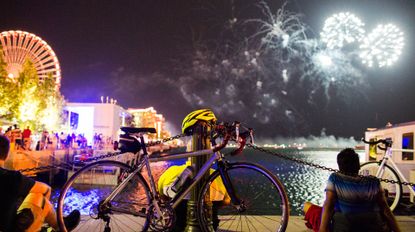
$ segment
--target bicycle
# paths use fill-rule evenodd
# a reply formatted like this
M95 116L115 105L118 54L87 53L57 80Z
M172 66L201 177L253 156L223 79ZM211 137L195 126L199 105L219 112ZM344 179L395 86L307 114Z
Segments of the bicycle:
M370 175L387 180L390 180L394 182L386 181L381 181L381 185L385 192L386 199L391 210L392 211L397 207L402 197L402 182L408 182L393 160L392 155L393 151L403 151L400 149L392 149L392 139L383 139L375 141L367 141L362 139L363 142L370 145L378 145L378 148L385 151L385 155L381 160L377 161L366 162L361 165L360 173L363 175ZM409 185L407 185L410 192L415 195L414 189ZM377 144L382 144L386 147L382 147Z
M155 133L155 128L134 128L128 127L120 128L130 137L134 139L133 143L140 143L141 153L137 152L137 162L131 166L117 161L103 160L86 165L69 178L63 188L59 197L57 214L59 225L62 231L66 231L62 218L74 209L81 211L81 221L75 231L87 231L89 227L95 231L169 231L174 226L176 215L174 210L198 183L202 184L197 204L197 217L202 231L243 231L247 230L270 231L285 231L289 217L289 208L287 195L284 186L277 177L261 165L247 162L228 162L225 155L220 152L231 140L239 142L239 147L229 155L236 155L242 151L249 136L252 144L252 130L247 130L239 134L239 124L217 124L213 130L216 134L211 137L212 148L203 150L156 157L148 156L143 136L144 133ZM188 185L183 187L172 199L162 198L157 190L150 163L208 155L208 159L190 181ZM225 200L225 196L221 199L212 199L211 195L225 194L217 187L218 183L222 183L230 200ZM211 167L215 164L218 168L209 174ZM219 145L214 141L218 138L222 139ZM201 180L208 175L206 181ZM148 175L143 175L145 169ZM88 197L83 200L82 196Z

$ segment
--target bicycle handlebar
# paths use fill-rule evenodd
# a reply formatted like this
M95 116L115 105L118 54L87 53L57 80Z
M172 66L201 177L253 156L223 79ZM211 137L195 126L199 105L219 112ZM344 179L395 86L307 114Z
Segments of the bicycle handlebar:
M372 145L383 144L387 147L391 147L392 145L392 140L390 139L382 139L375 141L367 141L363 138L362 137L361 141L367 144ZM386 148L381 148L383 147L377 146L382 150L386 150Z
M252 128L248 128L241 126L241 122L236 121L235 122L231 124L227 123L221 123L216 125L214 129L220 135L224 137L224 138L223 142L219 145L215 146L214 151L217 151L222 149L226 146L229 141L229 140L233 140L239 143L239 147L230 153L232 157L233 156L236 155L242 152L245 147L247 138L250 137L250 143L253 143L253 130ZM240 132L241 127L242 128L246 129L244 132Z

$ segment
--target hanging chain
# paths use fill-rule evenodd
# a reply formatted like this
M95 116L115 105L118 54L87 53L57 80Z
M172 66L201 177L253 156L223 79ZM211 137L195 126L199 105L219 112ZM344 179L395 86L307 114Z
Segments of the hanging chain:
M16 170L23 173L26 172L42 171L46 171L52 169L59 169L68 170L72 169L70 164L66 163L63 163L55 165L40 166L42 167L31 168Z
M301 164L317 168L318 169L320 169L332 172L339 172L339 170L331 168L305 161L304 160L288 156L280 153L274 152L271 151L255 145L253 144L248 144L248 143L245 145L255 150L257 150L271 155L280 157L284 159L288 160Z
M304 165L332 172L336 172L340 173L340 171L336 169L327 167L300 159L288 156L280 153L274 152L252 144L247 144L245 145L255 150L275 156L288 160ZM56 165L49 165L40 167L23 169L17 171L24 172L30 172L37 171L48 170L56 168L68 170L74 164L70 163L61 163ZM163 143L175 140L187 136L186 134L179 134L174 136L160 140L146 143L146 147L149 147L162 144ZM89 158L84 160L80 162L89 162L96 161L117 156L121 154L120 152L115 152L107 154ZM415 183L408 182L404 182L381 178L377 178L378 179L383 182L395 184L406 185L410 186L415 187ZM372 177L376 178L373 176L369 176L359 175L359 177L364 178Z
M55 168L67 170L70 169L73 164L74 163L66 163L62 162L62 163L54 165L48 165L39 167L23 169L18 170L16 171L23 172L46 171L52 169L57 169ZM118 151L114 152L110 152L104 155L97 156L93 157L80 161L82 163L99 161L104 159L114 157L119 155L123 153ZM160 140L152 142L146 143L146 147L149 147L161 144L166 142L175 140L187 136L186 134L179 134L174 136Z
M275 156L288 160L301 164L313 167L319 169L325 170L327 171L340 173L340 171L336 169L331 168L309 162L296 158L292 157L279 153L268 150L261 147L259 147L253 144L246 144L246 146L247 146L255 150L256 150ZM364 178L376 178L383 182L402 185L408 185L414 187L415 187L415 183L408 182L404 182L387 179L382 178L378 178L374 176L370 175L368 176L362 175L358 175L359 177Z

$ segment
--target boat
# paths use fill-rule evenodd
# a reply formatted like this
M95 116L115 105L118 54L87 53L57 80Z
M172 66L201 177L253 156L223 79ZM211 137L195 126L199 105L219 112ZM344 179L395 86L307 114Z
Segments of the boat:
M381 128L367 128L365 135L365 141L376 141L382 139L388 139L392 140L392 149L393 155L392 159L402 173L409 182L415 182L415 166L414 143L415 125L415 121L408 122L395 124L388 122L385 127ZM381 149L376 145L365 144L365 162L372 161L378 161L382 159L385 151ZM405 193L407 190L407 188L403 188Z

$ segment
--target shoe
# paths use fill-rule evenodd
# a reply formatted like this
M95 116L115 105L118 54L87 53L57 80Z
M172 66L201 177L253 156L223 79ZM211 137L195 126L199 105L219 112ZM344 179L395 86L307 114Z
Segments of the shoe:
M65 226L68 231L71 231L77 227L80 221L80 214L79 210L73 210L70 214L65 217L64 218L64 222Z

